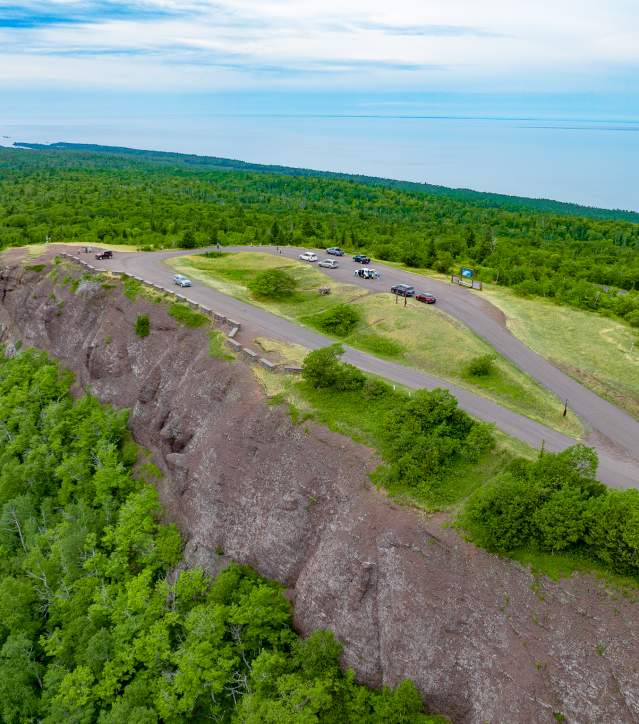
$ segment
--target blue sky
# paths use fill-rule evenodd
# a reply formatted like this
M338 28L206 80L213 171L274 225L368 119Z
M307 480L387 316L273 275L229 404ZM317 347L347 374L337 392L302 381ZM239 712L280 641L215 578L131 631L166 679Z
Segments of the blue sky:
M635 182L639 148L639 0L261 0L29 0L22 2L0 0L0 145L21 141L74 141L217 155L255 161L359 173L639 209L639 190Z
M347 92L352 90L378 92L524 92L634 93L639 91L639 13L635 0L416 0L213 0L133 0L127 3L116 0L64 0L0 2L0 89L40 90L51 89L83 90L99 88L119 92L300 91Z

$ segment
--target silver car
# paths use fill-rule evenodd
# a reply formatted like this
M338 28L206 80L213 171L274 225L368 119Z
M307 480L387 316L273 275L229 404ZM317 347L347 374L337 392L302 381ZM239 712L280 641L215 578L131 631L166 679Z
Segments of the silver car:
M320 267L332 269L334 269L338 268L338 263L333 259L325 259L321 261L320 261L318 265Z
M174 277L175 284L181 287L191 287L192 283L190 279L180 274L176 274Z

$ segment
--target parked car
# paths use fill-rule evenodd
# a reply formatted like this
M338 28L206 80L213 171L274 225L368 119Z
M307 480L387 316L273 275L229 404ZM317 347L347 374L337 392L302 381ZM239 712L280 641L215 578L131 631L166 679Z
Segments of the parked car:
M176 275L176 277L174 277L174 280L177 285L181 287L191 287L192 283L190 279L181 275Z
M432 304L436 303L436 298L433 294L426 292L420 292L415 295L415 300L428 304Z
M326 253L336 256L344 256L344 252L338 247L331 247L326 249Z
M104 250L104 251L96 253L95 256L96 259L99 260L111 259L113 256L113 254L111 250Z
M406 284L398 284L390 288L391 292L399 296L410 297L414 296L415 292L414 287Z
M318 256L315 253L311 252L304 252L297 257L302 261L315 262L318 260Z
M365 255L361 254L356 254L358 255L353 256L353 261L364 264L367 264L371 261L369 257Z
M379 279L381 275L378 271L372 268L362 268L354 270L354 276L366 279Z
M321 261L320 261L318 265L320 267L334 269L338 268L338 264L335 260L331 259L325 259Z

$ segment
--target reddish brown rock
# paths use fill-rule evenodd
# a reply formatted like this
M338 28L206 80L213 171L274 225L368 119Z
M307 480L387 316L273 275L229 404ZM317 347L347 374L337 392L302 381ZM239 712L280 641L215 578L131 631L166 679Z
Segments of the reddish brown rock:
M158 486L169 517L177 522L186 538L186 558L214 572L230 558L254 566L261 574L284 582L295 605L295 622L301 632L330 627L345 646L344 663L354 668L360 680L373 685L394 684L406 676L415 680L430 708L448 714L457 722L553 722L558 712L571 722L639 722L639 617L636 603L583 575L558 584L544 579L536 581L528 570L475 548L441 525L441 519L397 506L371 488L367 473L377 464L370 450L312 424L293 425L285 409L269 407L248 366L209 357L205 332L178 327L161 306L142 300L131 303L116 290L85 282L74 295L41 274L13 266L0 272L0 339L44 348L76 373L76 390L88 387L102 400L131 409L130 424L137 441L150 450L165 474ZM152 334L143 340L135 336L134 323L139 313L149 314Z

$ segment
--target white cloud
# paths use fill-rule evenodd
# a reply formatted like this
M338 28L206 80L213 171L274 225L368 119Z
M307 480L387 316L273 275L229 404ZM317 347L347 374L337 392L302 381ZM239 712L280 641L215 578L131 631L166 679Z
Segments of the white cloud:
M290 0L229 0L205 1L151 0L128 4L105 0L89 2L58 0L46 3L38 2L11 4L10 21L2 23L3 9L10 5L0 1L0 85L59 85L162 89L174 88L285 87L346 87L388 89L397 87L466 89L517 88L557 89L565 86L587 88L592 83L639 66L639 15L628 0L536 0L418 0L307 0L303 3Z

